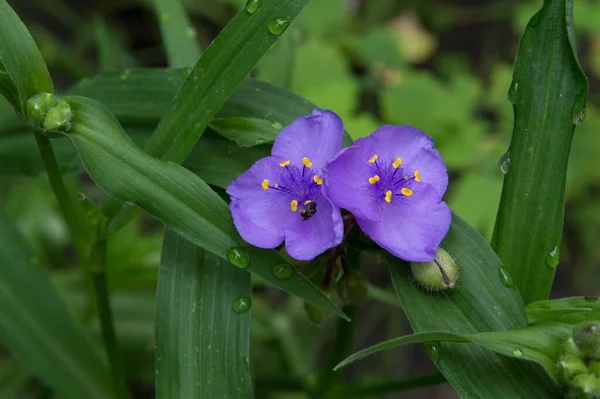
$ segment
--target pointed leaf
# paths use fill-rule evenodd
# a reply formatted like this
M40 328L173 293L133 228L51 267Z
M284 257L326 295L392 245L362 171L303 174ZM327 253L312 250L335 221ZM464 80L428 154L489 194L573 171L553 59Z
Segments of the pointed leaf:
M530 304L526 307L528 320L531 325L535 324L557 322L571 324L578 324L586 321L595 320L600 320L600 302L598 297L570 297L560 299L535 302Z

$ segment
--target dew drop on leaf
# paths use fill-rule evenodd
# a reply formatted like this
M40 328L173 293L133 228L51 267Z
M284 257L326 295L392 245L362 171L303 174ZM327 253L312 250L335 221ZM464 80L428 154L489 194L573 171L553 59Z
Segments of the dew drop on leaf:
M586 114L586 110L585 106L586 102L586 93L583 89L577 92L573 106L572 115L573 118L572 123L576 125L580 124L584 121Z
M226 255L228 260L234 265L242 269L248 269L250 262L250 258L247 252L243 249L239 247L233 247L228 251Z
M516 81L512 81L512 82L509 88L508 95L508 99L510 103L515 104L516 104L519 98L519 83Z
M237 313L241 313L245 312L251 308L251 298L247 297L240 297L233 301L232 306L233 311Z
M545 259L547 266L551 268L555 268L558 266L559 262L560 254L560 250L558 245L556 245L553 249L553 250L549 252Z
M275 35L281 35L289 26L291 22L289 18L281 17L271 20L268 24L268 28L271 33Z
M286 280L290 278L294 273L294 269L292 265L288 264L281 264L273 266L271 270L273 275L278 279L281 280Z
M505 287L512 288L513 286L513 282L511 277L506 271L504 268L500 267L498 270L499 277L502 283Z
M251 14L252 14L257 11L261 3L261 0L248 0L245 7L247 12Z
M271 127L275 129L282 129L283 127L283 125L281 123L274 121L272 122L271 123Z
M507 151L499 160L498 164L503 174L505 174L509 171L511 161L510 156L510 151Z
M427 347L427 351L429 355L433 360L438 365L441 359L441 344L438 342L431 342Z
M523 356L523 352L519 349L517 348L515 349L514 349L512 353L513 353L514 356L519 358Z

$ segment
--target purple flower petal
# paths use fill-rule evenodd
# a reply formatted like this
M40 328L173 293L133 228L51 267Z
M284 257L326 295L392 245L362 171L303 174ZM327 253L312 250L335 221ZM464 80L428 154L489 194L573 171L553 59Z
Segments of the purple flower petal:
M311 116L304 116L297 119L291 124L282 129L274 143L272 151L272 155L282 161L290 160L292 164L302 164L304 158L308 158L316 170L320 170L325 163L341 150L343 134L343 124L340 118L334 113L330 111L315 109Z
M433 149L434 141L429 135L411 126L403 126L385 125L379 128L368 137L356 140L355 145L369 149L373 154L377 154L381 163L389 163L398 158L402 159L402 164L409 168L411 173L418 170L420 175L420 180L433 186L438 192L440 200L447 189L448 179L446 166L437 150Z
M434 260L440 243L448 232L451 220L451 213L449 207L443 202L437 201L437 192L433 187L427 184L421 184L414 190L413 195L403 198L393 197L390 203L381 203L381 221L375 221L357 218L358 223L362 230L383 248L396 256L408 261L422 262Z
M323 196L317 200L317 212L309 220L304 220L299 217L292 226L288 226L285 231L286 250L291 257L300 260L311 260L328 249L336 246L341 243L343 236L343 222L339 208L331 203L328 199Z
M325 190L328 197L337 205L350 211L355 217L376 220L380 220L380 213L377 201L374 200L372 191L367 183L369 178L373 176L373 170L372 165L367 161L373 156L372 151L365 147L357 146L352 146L340 152L337 157L326 165L324 169Z
M274 248L281 245L284 239L284 231L279 228L265 228L261 227L255 223L248 217L248 213L243 210L240 206L237 199L233 199L230 205L230 208L235 226L243 239L247 242L257 247L264 248Z

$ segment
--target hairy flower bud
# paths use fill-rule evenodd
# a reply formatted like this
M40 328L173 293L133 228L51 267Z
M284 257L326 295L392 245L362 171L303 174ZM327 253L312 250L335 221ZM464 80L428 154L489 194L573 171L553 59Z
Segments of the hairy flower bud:
M43 122L43 128L47 130L60 131L67 131L70 127L70 123L72 116L72 112L70 106L67 102L63 100L59 100L57 104L53 107L49 109Z
M437 251L436 257L433 261L427 262L411 262L410 267L415 280L423 287L432 291L437 291L454 288L459 276L458 273L458 267L450 255L440 247Z
M568 354L561 357L559 364L559 372L563 379L568 382L572 380L576 375L588 373L588 369L582 359L575 355Z
M600 393L600 379L590 374L580 374L574 377L571 384L571 390L575 392L575 397L582 397L581 394L585 398L597 398Z
M578 348L583 356L586 356L594 360L600 360L600 323L595 322L581 324L573 329L573 337Z
M26 115L29 120L33 123L38 126L42 125L49 109L50 109L56 105L56 99L54 95L50 93L40 93L33 96L27 101L25 109Z

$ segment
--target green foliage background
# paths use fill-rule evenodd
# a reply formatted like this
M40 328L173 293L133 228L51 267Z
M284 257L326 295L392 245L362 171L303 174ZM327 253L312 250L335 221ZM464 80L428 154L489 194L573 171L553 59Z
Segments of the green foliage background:
M507 98L520 31L539 6L538 2L494 1L468 4L427 0L412 8L411 3L388 0L353 1L334 0L313 0L254 70L253 76L289 89L322 108L329 108L341 115L352 138L364 137L384 123L413 125L432 135L450 170L451 182L446 198L455 213L477 228L487 239L491 238L503 181L499 161L508 148L513 122L512 108ZM90 9L78 1L38 0L29 2L10 2L31 31L54 78L59 94L82 79L103 71L125 71L136 66L166 66L157 22L166 15L156 14L150 1L104 1ZM552 295L599 295L600 267L600 169L596 166L600 145L600 2L583 0L575 3L575 23L581 61L591 81L585 122L577 128L570 158L561 259ZM118 336L125 355L127 373L134 386L136 397L150 397L154 384L154 301L163 232L160 224L146 216L137 216L110 240L108 250L108 277ZM99 337L99 327L85 300L87 288L80 278L68 233L50 186L37 160L20 166L10 163L12 153L20 150L7 146L0 149L0 200L7 214L34 249L36 262L49 266L53 284L68 305L71 313ZM252 341L253 370L257 397L284 397L280 391L298 389L296 377L314 374L331 345L333 317L316 327L308 322L302 302L263 285L258 280L254 282ZM409 332L410 327L387 294L376 287L370 290L371 300L357 309L355 340L357 348ZM400 352L386 352L344 370L344 377L358 383L384 378L394 379L433 368L419 348L408 347ZM246 1L230 0L184 1L196 32L183 32L195 36L203 49ZM0 398L43 397L49 390L6 353L0 351ZM73 194L80 192L97 204L106 197L84 177L69 173L65 178ZM390 291L386 269L373 259L365 272L371 284ZM10 104L0 99L0 137L17 129ZM449 386L414 392L415 397L452 394ZM143 142L144 135L130 134ZM268 396L274 386L278 393Z

